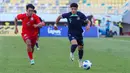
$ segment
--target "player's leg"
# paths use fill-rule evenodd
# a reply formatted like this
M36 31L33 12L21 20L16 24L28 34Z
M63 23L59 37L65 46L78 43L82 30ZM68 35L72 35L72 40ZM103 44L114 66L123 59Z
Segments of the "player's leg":
M83 50L83 46L79 45L78 48L78 54L79 58L78 63L79 61L79 67L82 67L82 60L84 51Z
M71 43L71 47L70 58L73 62L74 59L74 53L78 45L77 41L75 37L70 35L69 38L69 39Z
M33 65L34 63L33 55L32 48L32 44L30 39L26 39L26 42L25 40L27 47L28 56L30 60L30 64Z
M35 53L34 55L35 47L34 49L35 45L36 44L32 45L34 44L31 45L32 49L33 56L35 59Z
M27 49L28 57L30 60L31 65L35 64L34 63L33 55L32 51L32 47L31 38L26 34L22 33L22 37L24 41L26 44Z
M40 50L38 42L38 40L37 40L35 45L36 45L37 50Z
M32 50L32 54L33 53L35 49L34 48L35 44L36 46L37 38L39 37L35 36L37 37L33 37L31 40L32 45L31 43Z
M40 27L38 33L38 38L35 45L36 45L37 50L40 50L38 40L39 40L40 32Z
M31 45L32 49L32 53L34 53L34 49L35 51L34 46L35 45Z
M34 48L35 45L37 40L37 36L35 37L31 37L31 43L32 55L33 55L35 49ZM34 64L35 63L34 60L35 59L31 60L31 64Z
M79 63L79 67L82 67L82 60L84 51L83 50L84 45L83 42L83 37L81 37L77 40L78 44L78 51L79 61L78 59Z
M78 45L76 39L72 39L74 40L71 40L71 47L70 58L73 62L74 59L74 53Z

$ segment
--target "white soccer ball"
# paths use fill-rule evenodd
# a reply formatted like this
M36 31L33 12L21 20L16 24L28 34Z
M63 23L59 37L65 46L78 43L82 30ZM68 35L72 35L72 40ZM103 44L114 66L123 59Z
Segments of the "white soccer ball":
M89 60L85 60L84 62L83 60L83 68L87 70L89 70L91 68L92 64Z

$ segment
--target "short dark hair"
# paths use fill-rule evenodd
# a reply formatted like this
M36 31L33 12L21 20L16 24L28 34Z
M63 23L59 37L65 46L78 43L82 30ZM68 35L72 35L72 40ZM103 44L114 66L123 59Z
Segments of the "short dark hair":
M26 7L26 9L30 8L35 9L35 8L33 4L27 4Z
M73 3L69 6L71 7L75 7L78 8L78 4L77 3Z
M36 9L35 11L34 9L34 13L37 13Z

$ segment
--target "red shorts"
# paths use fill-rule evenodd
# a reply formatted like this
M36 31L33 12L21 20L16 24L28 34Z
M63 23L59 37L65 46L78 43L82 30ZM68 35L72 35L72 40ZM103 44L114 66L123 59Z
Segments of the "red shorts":
M24 33L21 34L24 41L26 44L26 40L29 39L31 42L31 46L34 47L38 38L38 36L30 36L26 34L22 34Z

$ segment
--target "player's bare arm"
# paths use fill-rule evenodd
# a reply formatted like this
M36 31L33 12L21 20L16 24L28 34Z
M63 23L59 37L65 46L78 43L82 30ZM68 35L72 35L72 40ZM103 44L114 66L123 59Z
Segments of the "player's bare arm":
M40 28L46 24L44 22L40 22L40 23L36 25L35 23L34 27L36 28Z
M57 17L59 18L56 19L55 25L54 23L54 29L57 30L58 29L57 25L60 20L62 17L61 15Z
M14 33L17 34L18 33L17 22L17 18L16 17L14 21L15 27L15 29Z
M87 22L86 30L89 30L90 28L91 22L89 20L85 20L85 22Z

